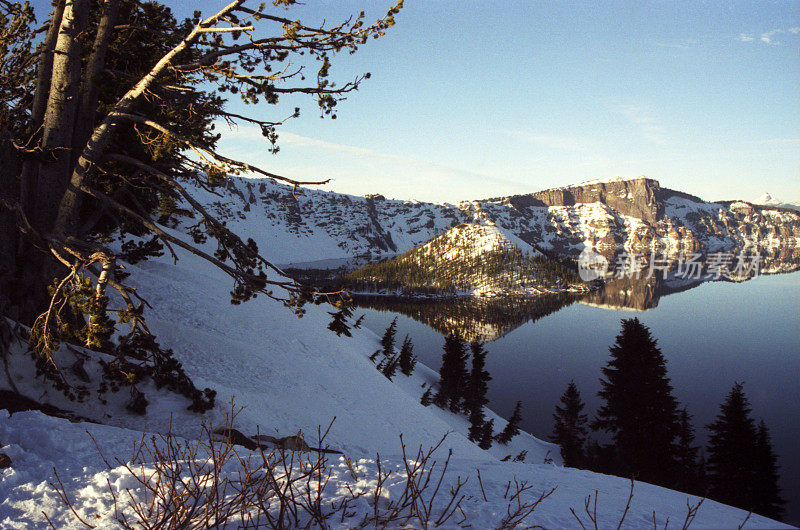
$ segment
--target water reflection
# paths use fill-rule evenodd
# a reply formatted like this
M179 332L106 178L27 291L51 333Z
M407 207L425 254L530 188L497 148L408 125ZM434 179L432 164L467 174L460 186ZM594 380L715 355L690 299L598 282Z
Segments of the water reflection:
M355 296L355 304L361 307L404 314L444 335L454 333L469 341L492 342L526 323L538 320L576 302L586 305L610 309L644 311L657 307L662 297L687 291L710 281L744 282L753 278L755 274L772 274L792 272L800 269L800 249L778 248L760 249L758 254L759 266L745 274L717 274L721 257L718 253L708 253L694 259L694 268L687 271L687 256L681 254L639 255L645 266L636 274L609 274L595 290L585 295L544 295L533 297L512 297L480 298L466 297L435 300L427 299L409 299L380 296ZM753 259L754 252L730 254L729 258L732 264ZM621 263L626 258L620 251L606 257L609 264ZM662 267L651 275L647 268L648 263L657 263Z
M467 341L489 342L497 339L526 323L535 321L575 302L579 298L574 295L549 295L536 297L473 298L469 297L435 300L425 299L417 300L399 299L380 296L357 296L353 299L358 306L383 311L391 311L406 315L430 327L444 335L456 334Z

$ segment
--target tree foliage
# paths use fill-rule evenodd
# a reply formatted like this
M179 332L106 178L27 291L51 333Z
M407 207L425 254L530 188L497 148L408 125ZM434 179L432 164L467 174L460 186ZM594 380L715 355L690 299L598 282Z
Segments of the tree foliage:
M352 315L352 307L347 299L341 299L343 300L338 300L333 303L334 308L338 309L337 311L328 313L333 317L333 320L329 323L328 328L339 336L344 335L348 337L351 337L350 326L348 323L349 319Z
M489 372L485 370L486 351L481 343L473 341L470 345L472 356L472 364L464 398L464 405L469 418L470 425L468 437L472 442L479 442L485 420L484 407L489 401L486 396L488 391L488 383L491 379Z
M517 401L511 417L504 428L495 438L496 442L506 445L520 432L519 425L522 419L521 414L521 409L522 405L521 401Z
M449 407L449 410L455 413L461 410L465 384L468 378L466 363L468 356L463 339L456 335L450 334L445 337L445 343L443 347L442 364L439 371L440 379L440 386L433 402L440 407Z
M702 467L698 459L699 448L695 444L695 430L692 424L692 418L685 406L679 413L679 430L677 438L676 455L677 470L674 487L680 491L701 495L705 494L706 489L702 472Z
M720 407L720 412L714 421L708 426L710 433L708 448L707 474L709 487L709 496L716 500L770 517L779 518L782 513L783 500L778 487L777 461L772 449L768 431L763 421L757 428L751 414L752 410L742 384L736 382Z
M481 432L480 438L478 444L479 448L486 450L490 449L494 440L493 433L494 420L490 418L490 420L484 423L482 427Z
M397 323L397 317L395 317L385 331L380 341L382 349L383 355L387 357L394 356L394 348L396 339Z
M573 380L569 384L560 399L561 405L556 405L553 416L554 422L554 428L550 440L560 446L564 465L570 467L580 467L586 462L585 446L588 429L587 428L588 416L582 412L585 406L581 398L580 393Z
M169 369L174 386L196 396L167 351L158 347L145 322L146 303L128 282L124 265L166 252L178 260L178 249L191 253L225 272L232 279L231 303L242 303L261 295L278 300L302 317L304 303L321 298L300 288L260 254L254 240L243 240L197 201L189 190L197 187L212 193L233 174L253 173L295 185L321 182L302 182L227 156L217 150L217 122L258 126L270 151L277 152L278 126L301 112L298 107L272 111L291 94L314 97L321 116L336 117L337 103L360 86L368 73L338 84L332 78L334 56L354 52L369 39L383 35L402 6L401 0L373 23L367 23L363 11L338 23L308 24L292 16L293 0L251 5L245 0L233 0L217 12L178 21L162 2L138 0L55 0L50 17L40 29L34 26L33 12L27 4L0 0L0 312L31 327L31 346L45 360L63 342L74 342L115 355L118 360L108 366L108 378L132 362L145 371ZM225 98L237 98L249 105L261 104L258 118L231 112ZM345 313L334 313L333 331L346 334ZM44 373L53 381L58 380L57 367ZM134 341L139 357L129 358Z
M616 473L629 476L661 485L670 485L674 479L676 460L675 439L679 431L678 404L672 393L672 386L667 375L666 362L648 327L642 324L637 318L622 320L622 329L610 351L612 357L602 371L605 378L600 380L602 388L599 395L604 401L591 425L595 429L602 429L612 434L616 456Z
M406 335L401 347L398 357L399 366L401 371L404 375L409 376L412 374L417 362L417 357L413 351L413 344L409 336Z

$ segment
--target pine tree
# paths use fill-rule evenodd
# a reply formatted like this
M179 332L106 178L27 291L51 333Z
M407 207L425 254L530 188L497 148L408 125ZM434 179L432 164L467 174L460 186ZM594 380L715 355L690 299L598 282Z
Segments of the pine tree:
M502 432L495 437L498 442L505 445L510 442L512 438L520 433L519 424L521 421L521 401L517 401L515 408L512 415Z
M667 373L665 360L648 327L641 324L637 318L622 320L622 329L610 351L611 359L602 371L606 379L601 379L602 388L598 395L605 401L592 424L592 428L611 432L617 456L618 468L616 474L630 476L659 485L670 485L676 465L676 453L674 441L679 431L678 408Z
M394 351L395 339L397 323L397 316L394 319L385 331L384 335L382 337L380 342L384 356L394 356Z
M710 496L716 500L745 509L752 503L755 483L753 472L753 462L755 457L756 429L750 414L751 410L748 399L743 391L743 385L736 382L720 408L720 413L709 427L710 432L707 461Z
M398 364L398 356L385 358L380 367L381 371L385 377L391 381L395 374Z
M199 9L188 20L177 20L163 3L125 0L53 0L51 14L40 28L28 3L0 0L0 312L31 328L30 345L45 368L43 384L62 386L61 375L51 355L62 343L75 343L113 355L119 367L135 365L136 382L129 382L135 395L136 385L148 378L192 400L192 409L201 412L213 407L212 389L198 390L169 351L160 347L145 322L144 308L151 305L138 297L123 264L159 255L164 246L179 247L231 277L231 303L238 304L261 295L279 302L301 317L307 301L327 302L327 295L308 293L282 275L279 268L260 255L255 241L234 235L223 219L203 208L194 189L210 192L244 170L296 186L304 183L226 156L217 150L219 121L260 126L268 151L277 152L277 123L228 111L223 97L241 98L245 103L275 105L303 94L312 95L322 116L336 117L336 105L369 76L365 74L337 84L328 76L334 54L350 52L393 26L402 1L373 23L366 22L362 13L346 19L333 30L306 24L292 14L291 36L283 18L272 15L273 5L247 6L237 1L203 15ZM298 76L297 72L319 61L318 75ZM340 314L333 325L334 332L345 333L346 326ZM104 383L113 383L118 371L103 372ZM287 118L299 116L299 106L292 111L274 111ZM248 30L229 31L245 18ZM143 411L147 401L143 396L134 408ZM274 113L262 107L259 113L265 117ZM288 10L296 2L281 1Z
M333 304L340 309L335 312L328 312L334 319L329 323L328 328L339 336L343 334L348 337L351 337L350 327L346 321L352 316L352 310L350 306L342 301L340 301Z
M709 489L709 496L721 502L764 515L777 516L782 512L783 501L780 497L777 482L777 464L772 451L768 432L765 425L763 430L757 429L751 415L751 409L749 401L743 390L743 385L736 382L720 408L720 413L709 427L711 433L709 438L707 470ZM757 510L764 510L763 514Z
M451 412L460 412L463 388L467 380L466 362L467 356L464 341L456 335L450 334L445 338L444 351L442 358L442 364L440 368L440 386L433 403L441 407L449 406Z
M585 458L584 446L586 441L588 416L582 412L585 406L575 383L571 381L560 399L563 406L556 405L553 417L555 422L553 433L549 439L560 446L564 465L570 467L584 466Z
M412 374L416 364L417 358L413 351L413 345L408 335L405 336L399 355L399 366L401 371L404 375L409 376Z
M431 388L429 387L423 394L421 398L420 403L424 406L428 406L432 403Z
M695 436L694 435L695 430L691 422L692 418L685 406L680 412L679 419L679 428L676 451L677 465L677 470L675 479L673 483L674 487L680 491L696 494L702 494L705 490L705 486L702 482L700 474L700 465L698 461L698 456L699 448L694 445Z
M493 440L493 419L488 420L490 421L484 423L482 427L480 439L478 444L479 448L486 450L490 448L492 444Z
M787 503L781 496L780 488L778 484L779 480L777 457L773 451L770 434L765 422L761 419L756 434L756 454L755 461L757 482L755 502L752 508L755 513L779 520L782 516L784 511L783 506Z
M363 314L358 317L358 319L353 323L352 327L355 329L360 329L363 321L365 317L365 314Z
M483 407L489 402L486 396L488 389L488 382L491 378L488 372L484 370L485 364L486 351L479 342L472 342L470 346L472 353L472 366L466 391L464 398L465 407L466 411L469 415L470 426L469 431L469 439L474 442L479 440L482 432L483 425L485 420Z

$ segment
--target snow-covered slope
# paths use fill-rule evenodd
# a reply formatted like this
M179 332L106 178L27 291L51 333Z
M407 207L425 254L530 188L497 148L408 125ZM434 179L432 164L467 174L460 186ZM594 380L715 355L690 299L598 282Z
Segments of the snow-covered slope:
M48 482L54 482L53 469L57 469L75 513L96 528L116 528L113 519L116 507L107 487L113 487L120 512L127 506L128 496L142 493L125 468L111 460L111 470L105 465L87 432L91 433L105 457L130 454L130 448L141 440L141 432L102 425L76 424L30 412L16 414L10 418L0 410L0 437L6 445L2 450L14 460L14 467L0 471L0 528L25 530L50 527L44 516L45 512L57 528L85 528L62 503ZM651 528L654 519L658 528L681 525L686 520L687 504L696 505L701 499L644 483L636 483L630 505L626 508L631 484L627 480L549 464L539 465L461 458L457 452L451 462L441 488L443 501L432 505L436 515L444 509L448 490L456 484L456 477L469 478L460 491L463 516L454 517L443 528L494 528L499 526L509 507L515 509L513 480L531 488L521 495L523 503L533 501L543 493L555 489L523 522L524 527L535 525L545 528L575 528L579 525L569 510L573 508L587 528L592 526L583 508L586 495L597 495L597 528L615 528L626 511L623 529ZM692 529L743 528L792 528L786 525L706 500L700 507L692 524ZM378 481L378 469L374 456L367 455L356 462L358 480L352 480L343 458L334 463L323 499L327 502L340 501L347 487L369 491ZM399 457L382 458L381 471L392 470L380 503L398 498L404 489L405 481ZM331 528L351 528L373 510L373 504L365 499L351 507L352 516L343 523L336 519L329 521ZM434 453L440 464L447 455Z
M616 525L625 507L629 485L624 479L560 467L556 448L523 432L508 445L482 451L466 439L467 419L419 403L420 394L435 381L435 372L419 364L412 377L396 376L396 382L387 381L367 358L378 346L378 337L366 330L353 330L352 338L338 337L325 327L330 318L324 307L313 307L299 320L279 303L259 299L237 307L227 302L230 286L223 274L193 256L182 254L176 266L166 257L128 266L132 281L155 308L148 312L148 323L164 346L172 348L198 386L210 386L219 392L217 409L203 416L185 411L186 402L153 399L146 417L134 417L112 402L107 408L73 403L54 391L43 396L40 389L25 386L19 390L107 425L50 418L38 412L0 413L0 450L12 459L11 467L0 470L0 528L47 528L44 511L57 528L82 526L49 486L55 468L78 515L99 527L114 528L115 506L107 490L109 483L120 500L127 490L142 492L121 464L130 460L133 443L142 439L142 433L168 430L190 439L199 436L202 421L221 424L228 400L243 408L235 420L235 427L245 433L291 434L301 430L313 441L318 425L324 428L336 417L326 442L360 464L360 488L375 484L378 471L374 455L380 453L384 471L401 465L400 433L408 449L435 445L447 431L452 431L436 458L443 461L449 448L454 453L442 488L446 491L460 478L471 477L463 490L465 515L472 528L498 526L510 501L502 496L510 479L525 481L533 488L524 496L534 498L556 486L556 493L541 503L526 522L561 528L576 524L568 508L581 509L585 495L599 491L598 514L602 526ZM655 510L658 522L684 520L687 501L694 504L700 499L637 482L626 525L633 529L651 521ZM745 519L746 513L707 500L698 513L693 528L735 526ZM350 480L344 460L335 460L326 501L336 500ZM8 371L16 380L28 356L15 344ZM777 527L775 522L753 516L747 527ZM501 458L527 451L525 463L500 462ZM389 481L389 496L399 494L403 482L396 477ZM360 515L372 509L366 501L354 509ZM108 469L94 448L95 440L112 469ZM498 430L505 422L490 413ZM3 371L0 387L10 387ZM477 482L476 470L481 470L481 483Z
M191 189L200 201L227 223L232 230L243 237L250 237L259 242L259 248L265 257L277 263L305 262L345 258L367 254L388 255L407 250L466 220L466 216L453 205L439 205L414 201L387 200L380 196L361 197L299 187L295 189L268 179L254 179L232 178L227 187L214 194L199 188Z

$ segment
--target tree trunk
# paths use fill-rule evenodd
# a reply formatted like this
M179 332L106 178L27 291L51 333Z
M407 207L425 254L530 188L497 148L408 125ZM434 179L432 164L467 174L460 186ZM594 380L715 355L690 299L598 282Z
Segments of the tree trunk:
M0 205L0 312L6 311L12 306L14 282L14 278L16 271L16 259L18 231L16 225L14 213ZM11 142L10 134L4 129L0 129L0 195L9 198L16 197L17 190L16 179L19 169L19 158ZM13 317L17 315L8 315Z
M31 118L28 134L32 137L39 136L39 131L43 120L50 89L50 81L52 74L54 51L62 19L64 8L64 0L60 0L56 5L51 13L50 24L45 39L39 48L40 55L37 67L37 77L32 105ZM36 159L32 158L24 162L20 179L20 202L27 216L31 219L33 212L33 208L35 204L34 196L37 186L38 167L39 163Z
M43 121L42 149L46 159L40 166L37 184L34 216L30 221L42 234L51 232L58 205L65 191L71 171L72 156L71 151L75 120L78 109L78 90L81 74L81 64L79 36L84 31L88 14L88 0L66 0L61 24L56 42L49 95Z
M94 127L95 115L99 97L98 82L104 67L106 55L118 14L121 0L105 0L102 14L86 69L80 89L80 104L78 114L76 119L72 145L75 147L72 156L74 165L81 153Z
M174 58L187 48L200 34L204 25L212 25L243 0L235 0L228 7L194 28L181 42L164 55L148 73L118 101L105 118L93 131L85 145L80 146L81 153L75 164L67 187L61 198L54 224L53 232L62 235L75 233L78 223L78 216L82 198L80 189L92 167L103 155L119 123L124 120L120 115L127 113L136 101L172 62Z

